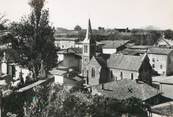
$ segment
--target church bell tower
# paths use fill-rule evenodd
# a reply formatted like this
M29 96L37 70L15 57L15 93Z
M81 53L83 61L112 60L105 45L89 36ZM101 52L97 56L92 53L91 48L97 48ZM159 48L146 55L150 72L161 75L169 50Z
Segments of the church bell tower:
M93 56L95 56L96 47L96 43L94 39L93 38L92 32L90 18L88 22L88 27L86 33L85 39L83 40L83 44L82 59L82 68L81 72L82 70L82 75L85 77L87 77L88 73L87 67L90 60Z

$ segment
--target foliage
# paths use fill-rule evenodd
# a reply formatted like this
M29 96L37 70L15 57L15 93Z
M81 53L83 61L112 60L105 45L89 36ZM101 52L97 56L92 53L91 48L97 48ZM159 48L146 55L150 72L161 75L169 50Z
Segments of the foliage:
M82 30L81 26L77 25L74 27L75 32L76 31L81 31Z
M49 90L49 95L48 95L46 100L48 100L48 104L44 105L43 103L38 103L34 105L36 105L36 109L32 110L32 116L33 117L53 117L57 116L64 117L115 117L113 116L120 117L122 113L127 113L133 115L141 115L141 117L145 117L146 113L145 108L141 100L134 98L132 98L125 100L120 101L118 100L106 98L104 96L92 95L88 93L82 91L68 92L61 87L55 85L55 86L50 89L52 90ZM40 102L43 101L41 98L39 98ZM33 111L35 110L41 110L39 111ZM26 112L31 112L31 111L26 110L28 111ZM31 116L31 114L27 114L30 115L29 117Z
M20 64L27 67L33 72L34 78L38 77L40 68L41 66L41 61L43 60L44 67L46 71L47 71L56 65L57 57L56 52L56 48L54 45L54 33L55 31L53 27L49 25L49 12L47 9L43 9L44 5L44 0L31 0L29 4L32 8L31 16L23 18L19 23L14 23L12 24L10 29L12 33L16 38L17 42L15 42L16 46L16 51L20 54L20 58L19 60Z
M6 28L5 24L6 24L8 20L4 17L6 16L0 13L0 30L5 30Z
M164 30L165 38L173 40L173 31L168 29L169 30L165 30L165 32Z
M131 39L136 45L154 45L158 40L161 36L161 35L160 31L154 30L132 30L132 34Z
M54 116L61 117L116 117L121 117L122 114L137 115L141 117L146 117L146 108L145 106L140 99L132 98L134 97L127 99L123 100L119 100L103 97L105 96L92 95L89 93L81 91L67 92L62 86L56 85L46 84L48 85L39 86L35 88L26 92L21 93L12 95L8 98L4 98L6 103L4 103L3 107L8 108L8 112L14 113L19 117L56 117ZM7 106L10 105L12 106Z

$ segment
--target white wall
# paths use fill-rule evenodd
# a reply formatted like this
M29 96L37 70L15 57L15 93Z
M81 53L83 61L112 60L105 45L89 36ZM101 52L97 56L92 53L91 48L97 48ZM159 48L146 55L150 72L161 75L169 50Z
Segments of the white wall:
M4 61L1 65L2 74L7 74L7 63L4 63Z
M149 56L151 66L153 67L153 63L155 67L153 69L158 72L158 73L162 75L166 75L167 71L167 55L162 55L152 54L148 54L148 58ZM161 67L162 64L162 69Z
M117 52L117 49L107 49L103 48L103 53L106 54L112 54Z
M64 54L57 54L58 58L58 62L65 60L64 59Z
M114 79L117 80L121 80L121 71L123 75L122 74L123 79L131 79L131 73L133 73L133 80L138 79L139 73L134 71L130 71L115 69L111 69L111 70L113 74Z
M55 45L56 47L60 47L60 49L64 49L71 48L75 47L75 41L64 41L60 40L62 41L55 41Z
M63 78L63 76L57 75L53 75L55 80L55 83L62 85L64 83Z
M16 67L15 65L16 74L15 72L16 75L14 79L18 79L21 71L22 71L24 80L25 83L26 79L26 76L31 72L29 70L25 68L21 68L21 67L17 65Z
M168 116L161 115L153 113L152 113L152 117L170 117Z

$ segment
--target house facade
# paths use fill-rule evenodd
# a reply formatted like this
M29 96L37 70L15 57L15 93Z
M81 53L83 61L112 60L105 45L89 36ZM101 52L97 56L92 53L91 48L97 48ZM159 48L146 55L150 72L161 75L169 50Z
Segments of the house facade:
M149 62L148 56L146 54L139 56L128 55L116 54L112 54L110 58L107 63L111 73L112 78L115 80L129 79L134 80L138 79L150 84L151 83L151 79L152 69Z
M159 38L157 42L156 41L155 46L160 47L168 48L172 48L173 46L173 41L171 39L167 39L165 38L165 34L163 33L161 37L162 38Z
M27 76L32 75L31 71L27 68L23 67L15 62L14 58L12 58L10 53L6 52L8 53L4 52L0 65L1 75L9 75L11 78L11 80L19 80L21 73L24 81L25 82L27 78Z
M169 75L173 74L173 49L164 48L160 48L152 47L154 48L150 48L148 52L148 56L150 60L150 63L154 71L155 70L158 74L163 75Z
M103 41L99 42L102 43L102 52L105 54L111 54L116 53L120 51L121 51L127 47L125 45L130 41L126 40L117 40L115 41Z
M55 46L60 48L61 49L74 48L75 46L75 41L79 38L65 37L56 37L55 40Z
M60 62L59 60L58 66L63 66L67 68L73 68L77 71L81 72L81 55L82 51L81 53L82 50L79 48L67 48L69 49L61 50L59 53L58 51L59 55L62 55L59 57L63 56L63 58Z

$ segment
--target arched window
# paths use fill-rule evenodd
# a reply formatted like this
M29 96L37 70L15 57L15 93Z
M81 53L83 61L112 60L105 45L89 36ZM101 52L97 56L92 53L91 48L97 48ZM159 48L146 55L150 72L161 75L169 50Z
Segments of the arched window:
M133 73L131 73L131 80L135 79L134 78Z
M95 77L95 70L96 69L92 68L91 75L93 77Z
M123 78L123 73L121 71L120 75L121 81Z

